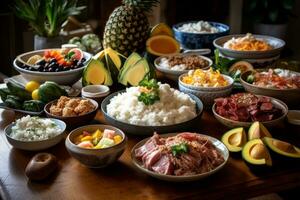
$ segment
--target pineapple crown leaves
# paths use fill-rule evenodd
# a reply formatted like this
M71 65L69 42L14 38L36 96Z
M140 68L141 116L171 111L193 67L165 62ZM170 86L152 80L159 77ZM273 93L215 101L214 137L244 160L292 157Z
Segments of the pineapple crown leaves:
M157 6L157 5L159 2L159 0L123 0L123 4L130 7L133 7L140 10L147 12L151 12L153 7Z
M39 36L53 37L58 35L61 29L62 25L67 19L69 16L81 14L80 13L85 7L83 6L77 7L77 0L63 0L65 1L59 0L26 0L28 1L20 0L15 0L14 7L15 14L20 18L24 20L28 21L29 24L35 31Z

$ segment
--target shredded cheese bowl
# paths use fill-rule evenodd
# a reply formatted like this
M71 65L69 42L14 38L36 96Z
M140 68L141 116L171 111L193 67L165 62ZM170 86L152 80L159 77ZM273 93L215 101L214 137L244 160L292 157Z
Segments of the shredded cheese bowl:
M222 74L217 70L218 71L213 71L212 69L206 70L196 69L198 70L191 70L187 73L184 74L179 77L179 84L180 84L188 88L196 90L215 91L223 90L228 88L232 88L234 80L229 76Z

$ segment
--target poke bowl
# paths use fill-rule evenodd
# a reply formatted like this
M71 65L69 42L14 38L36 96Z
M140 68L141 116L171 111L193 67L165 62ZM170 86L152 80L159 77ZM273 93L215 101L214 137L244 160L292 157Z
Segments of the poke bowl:
M68 136L65 141L65 145L70 155L84 165L91 168L102 168L107 166L111 164L117 160L121 156L125 149L127 141L126 135L119 129L115 127L107 125L99 124L93 125L88 125L80 127L72 131ZM79 137L83 134L85 134L84 137L95 137L93 136L99 134L101 138L95 146L87 146L87 141L89 140L83 139L86 141L76 144L78 139L83 138L83 137ZM107 139L105 135L107 131L109 135L110 134L114 133L114 135L120 138L118 142L108 145ZM91 136L86 134L91 133Z
M285 103L275 98L261 95L254 95L250 93L238 93L228 97L215 99L215 102L212 107L212 111L216 119L221 123L226 126L231 128L238 127L250 127L254 121L259 121L267 127L279 127L283 125L288 112L288 108ZM232 104L236 104L236 107L232 106ZM237 105L240 104L241 106Z
M140 171L152 177L166 181L175 182L183 182L194 181L202 179L212 175L220 170L225 166L227 162L229 157L229 153L227 148L222 142L217 139L210 136L205 135L196 133L191 133L185 132L183 133L170 133L162 135L155 134L151 137L143 140L138 143L132 148L131 152L131 156L134 166ZM151 151L151 146L146 144L151 144L158 145L151 141L159 141L159 145L167 146L168 146L166 139L172 137L174 142L177 137L181 137L181 134L183 137L188 136L190 141L194 137L198 137L201 139L207 140L213 150L214 147L218 153L213 155L217 155L220 157L214 160L223 159L220 163L211 170L207 171L202 171L198 173L192 172L185 173L184 170L180 170L180 162L179 165L179 169L174 169L174 167L166 158L164 152L153 162L152 166L145 166L144 161L140 159L140 155L142 155L144 150ZM184 146L187 150L183 156L189 156L187 151L190 147L187 140ZM174 156L173 151L171 152L167 152L169 157L167 158ZM181 160L181 155L177 155L177 160ZM201 169L203 167L201 166L197 166L197 169ZM145 162L151 158L146 157ZM160 153L156 151L152 153ZM174 149L174 146L170 147Z
M104 115L105 120L110 124L124 130L124 132L137 135L150 135L154 132L164 133L180 131L181 130L193 129L193 127L200 122L203 109L203 105L200 99L192 94L188 94L180 93L181 96L182 94L187 102L194 102L189 106L185 105L181 107L186 111L181 110L182 116L178 117L179 112L176 107L176 113L177 119L175 118L172 111L164 111L163 112L164 108L154 110L160 110L160 114L156 115L152 111L150 112L147 111L147 106L137 102L136 97L128 101L137 103L135 107L131 106L129 110L122 110L118 111L116 107L112 111L112 105L116 104L116 103L120 105L127 102L125 98L122 97L122 95L127 95L129 89L126 91L124 90L116 92L110 95L104 99L101 105L101 109ZM126 113L127 119L121 119L109 113L110 109L112 113ZM144 109L141 113L145 117L143 118L134 115L138 114L133 110L138 108ZM141 120L146 120L139 122L134 122L137 117ZM162 123L165 119L170 121L167 123ZM122 108L128 107L127 105L123 105ZM156 116L155 119L150 116ZM121 104L117 103L121 100ZM186 113L185 117L182 113ZM163 117L167 115L170 117ZM180 121L177 120L181 117ZM144 105L141 108L140 105ZM175 92L178 93L179 91Z
M175 37L180 43L183 49L194 49L209 48L213 48L212 43L215 39L220 37L223 36L228 35L229 31L229 26L226 25L221 23L215 22L207 22L199 21L201 22L195 21L189 21L185 22L179 23L173 26L173 30ZM182 27L187 24L193 24L202 23L202 22L211 27L212 27L218 31L212 32L205 32L207 31L201 32L196 32L182 31L181 28Z
M200 68L201 69L208 69L213 63L211 59L207 57L195 54L189 53L185 54L175 54L165 57L167 56L162 56L155 59L154 64L157 70L161 72L168 78L171 80L177 81L180 75L188 72L189 70L194 69ZM192 62L190 61L194 62L192 64L193 66L185 64L184 62Z
M57 119L49 118L41 118L39 119L44 119L51 120L55 125L58 129L53 131L51 137L50 135L46 137L41 138L37 138L37 136L27 134L26 137L29 137L25 139L25 133L22 137L21 133L13 133L14 128L18 122L14 122L7 126L4 131L8 142L15 148L23 150L32 151L37 151L46 149L51 147L59 143L64 137L64 132L66 128L66 124L62 121ZM23 118L35 118L33 117L27 116ZM23 124L26 119L21 118ZM43 132L44 136L47 133ZM31 129L33 129L32 126Z
M234 80L229 76L222 74L220 74L224 81L228 81L226 85L212 86L197 85L189 84L184 82L183 79L189 75L187 73L181 75L178 80L179 90L186 93L195 95L196 96L201 99L206 108L210 108L213 104L215 98L228 96L231 92L233 88ZM207 74L211 70L206 70Z
M300 81L300 73L288 70L278 69L270 69L269 72L267 70L263 70L249 71L242 74L240 80L241 83L247 92L250 92L254 94L270 96L281 100L285 102L288 106L297 106L298 102L300 98L300 86L298 87L290 88L292 87L285 87L289 84L284 78L285 76L278 77L276 74L276 71L280 71L285 74L289 76L294 76L295 80L297 77ZM259 73L271 73L268 75L271 81L271 77L273 81L268 83L267 85L262 82L259 80L258 84L252 83L246 80L250 77ZM279 80L275 82L274 80ZM262 78L266 78L268 77L264 77ZM283 88L278 88L281 87Z
M231 35L220 37L214 40L213 44L220 52L223 56L238 59L258 59L273 58L280 55L281 50L285 47L285 42L282 40L274 37L263 35L241 34ZM264 44L266 48L254 47L251 49L253 45L249 45L253 40L254 44L257 40L258 41ZM231 44L238 46L234 48L232 46L230 47ZM242 45L243 41L245 44Z
M89 61L91 57L90 53L80 51L78 54L78 57L71 62L71 57L68 61L64 61L64 57L58 53L55 55L46 52L62 52L62 49L43 49L24 53L16 57L13 63L14 68L28 81L34 80L39 82L52 81L57 83L61 85L72 85L79 80L81 76L85 66Z

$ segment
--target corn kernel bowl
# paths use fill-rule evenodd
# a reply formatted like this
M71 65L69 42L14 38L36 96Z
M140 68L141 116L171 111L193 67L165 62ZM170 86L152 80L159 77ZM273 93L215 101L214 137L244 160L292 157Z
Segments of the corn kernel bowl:
M117 160L123 153L125 149L127 141L127 138L123 131L119 129L112 126L100 124L96 124L90 125L80 127L72 131L68 136L65 141L65 145L70 155L84 165L91 168L102 168L107 166L111 164ZM121 142L111 147L100 149L88 149L80 147L75 144L75 140L77 136L81 135L83 131L93 132L98 129L101 131L105 129L115 130L116 134L121 136L122 138Z

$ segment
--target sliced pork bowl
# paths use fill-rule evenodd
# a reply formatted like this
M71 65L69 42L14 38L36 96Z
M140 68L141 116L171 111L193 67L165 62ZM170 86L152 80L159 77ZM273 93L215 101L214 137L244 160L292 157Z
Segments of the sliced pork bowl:
M225 166L229 156L229 152L224 144L215 138L209 136L196 133L186 132L180 133L173 133L161 135L155 133L152 137L144 139L133 147L131 155L134 165L141 171L153 177L163 180L176 182L193 181L201 179L213 174Z
M216 100L212 108L213 113L216 119L220 122L226 126L231 127L236 127L240 126L245 127L249 127L252 122L258 121L269 127L278 126L283 123L288 111L287 105L283 102L275 98L266 96L259 95L255 95L251 93L238 93L227 97L214 99Z

